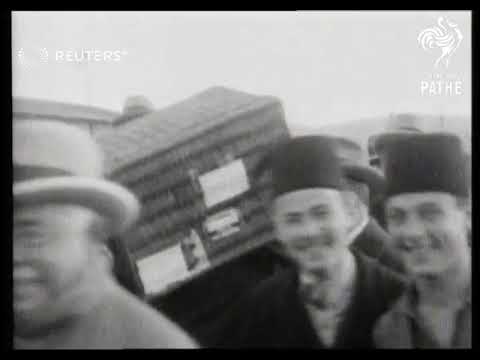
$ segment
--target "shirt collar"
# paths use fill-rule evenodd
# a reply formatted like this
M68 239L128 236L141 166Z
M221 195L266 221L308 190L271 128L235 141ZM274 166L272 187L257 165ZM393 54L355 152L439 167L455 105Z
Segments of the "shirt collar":
M356 273L356 264L355 259L353 255L350 251L346 251L345 257L346 256L344 265L341 270L341 276L337 284L340 286L351 286L354 280ZM301 283L306 283L312 280L314 276L306 271L300 270L299 274L299 278Z
M341 271L343 271L339 279L335 283L331 283L327 285L329 287L333 286L338 290L342 292L346 298L345 304L349 303L349 299L351 298L355 288L357 268L357 264L353 255L349 250L346 255L344 266ZM307 288L310 286L316 287L317 286L325 286L317 282L314 277L310 274L302 271L300 271L298 275L299 285L299 292L302 298L302 302L309 303L308 294L306 298L302 297L307 294L301 290Z
M413 318L414 316L414 300L416 296L416 291L414 287L415 286L409 286L405 294L400 297L394 307L395 311L396 311L403 314Z

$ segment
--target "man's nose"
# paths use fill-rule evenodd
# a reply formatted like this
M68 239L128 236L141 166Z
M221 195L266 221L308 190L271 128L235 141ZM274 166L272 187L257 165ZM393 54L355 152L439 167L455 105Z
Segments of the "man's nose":
M323 231L324 225L321 223L315 220L307 218L305 221L304 226L304 231L306 236L313 237L317 236Z
M404 234L413 237L422 236L424 235L426 230L424 224L420 221L414 217L410 217L409 219L402 229Z
M411 247L415 247L424 246L423 241L426 235L426 229L422 222L417 220L418 219L411 219L403 226L401 231L402 237L408 240L408 244L404 244Z

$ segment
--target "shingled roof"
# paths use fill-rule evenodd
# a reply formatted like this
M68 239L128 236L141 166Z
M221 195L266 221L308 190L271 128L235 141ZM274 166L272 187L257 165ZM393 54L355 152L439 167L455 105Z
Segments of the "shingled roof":
M106 153L108 170L113 171L127 164L151 154L153 150L157 151L170 148L175 144L183 143L197 136L214 124L219 125L236 114L280 103L279 99L271 96L255 96L239 91L219 86L215 86L179 102L162 109L157 110L115 127L99 131L96 136Z

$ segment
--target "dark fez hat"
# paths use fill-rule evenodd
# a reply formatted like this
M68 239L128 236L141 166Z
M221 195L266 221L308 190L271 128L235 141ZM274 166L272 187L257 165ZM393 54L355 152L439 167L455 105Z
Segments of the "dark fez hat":
M311 188L327 188L342 189L342 173L339 161L335 153L336 145L334 140L329 137L323 136L304 136L291 139L287 142L280 145L275 149L271 155L271 161L273 180L273 184L275 196L294 191Z
M457 196L464 197L468 195L466 176L466 166L460 138L453 134L441 133L432 133L428 134L414 134L404 135L391 140L385 148L385 176L387 184L386 195L391 196L403 193L428 192L446 192Z

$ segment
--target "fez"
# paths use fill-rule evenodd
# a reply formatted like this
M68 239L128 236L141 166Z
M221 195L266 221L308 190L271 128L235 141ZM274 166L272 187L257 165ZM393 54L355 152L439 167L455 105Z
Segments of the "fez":
M466 168L460 139L456 135L444 133L432 133L428 134L416 134L404 135L391 139L385 148L385 162L386 196L392 196L404 193L429 192L445 192L457 196L464 197L468 196L468 191L466 175Z
M272 166L273 184L275 196L279 196L283 194L304 189L313 188L331 188L341 190L343 189L342 176L342 171L335 151L336 147L334 140L329 137L323 136L303 136L292 139L281 145L271 154L272 158Z

